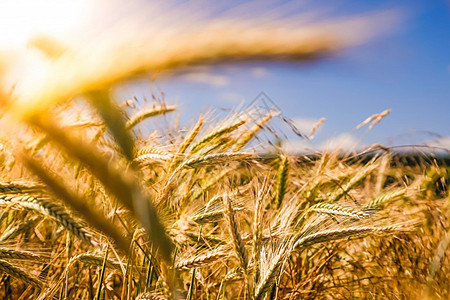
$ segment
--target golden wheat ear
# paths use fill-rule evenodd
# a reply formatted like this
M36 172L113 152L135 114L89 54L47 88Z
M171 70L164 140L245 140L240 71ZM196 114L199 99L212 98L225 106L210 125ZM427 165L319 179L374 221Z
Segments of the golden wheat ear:
M115 164L104 157L98 148L91 144L88 144L68 134L46 113L38 117L30 118L30 124L40 129L45 133L56 143L72 157L77 159L85 165L95 177L97 177L106 189L110 191L119 201L124 207L133 212L136 219L145 229L151 242L159 249L158 253L166 262L171 262L174 245L167 233L149 196L143 191L138 182L138 177L133 171L125 168L118 163ZM119 112L114 107L114 112ZM133 152L130 153L132 158Z
M22 153L20 156L22 161L28 169L36 175L41 181L47 185L51 192L64 201L68 205L82 216L95 228L111 238L118 247L127 254L129 250L130 240L122 236L122 235L110 221L106 219L103 215L87 205L80 197L61 184L63 180L54 176L50 172L40 165L40 163L33 159Z

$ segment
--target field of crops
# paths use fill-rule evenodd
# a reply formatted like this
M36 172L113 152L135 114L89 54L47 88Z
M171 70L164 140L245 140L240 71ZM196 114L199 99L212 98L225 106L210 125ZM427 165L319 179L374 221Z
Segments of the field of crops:
M114 96L114 87L138 77L167 71L168 76L193 65L232 61L271 59L286 61L311 61L364 41L364 29L378 27L380 18L354 18L308 25L290 20L208 20L207 26L200 22L172 28L158 28L143 35L129 36L102 41L92 47L68 48L50 39L34 39L29 45L39 51L49 67L41 74L39 68L27 70L22 82L10 89L5 88L3 73L8 67L7 58L0 62L0 300L40 299L138 300L161 299L245 299L249 300L328 299L450 299L450 210L448 149L436 156L434 148L419 148L420 152L405 154L379 144L345 154L335 149L304 154L288 153L275 122L289 123L280 110L269 108L263 111L252 106L221 116L211 113L193 116L190 125L180 126L176 119L177 107L156 97L150 104L137 98L123 102ZM388 110L369 118L356 127L374 126L388 114Z

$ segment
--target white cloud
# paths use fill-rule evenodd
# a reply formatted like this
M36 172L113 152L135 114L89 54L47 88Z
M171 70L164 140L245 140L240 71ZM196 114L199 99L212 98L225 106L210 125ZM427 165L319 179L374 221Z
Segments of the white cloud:
M244 101L245 100L243 96L239 94L230 92L224 92L226 93L221 93L219 94L220 98L224 100L225 101L236 104Z
M449 153L450 151L450 136L444 136L442 137L441 137L432 141L425 142L424 144L431 147L436 147L438 151L436 152L444 152Z
M254 67L256 68L252 68L251 71L252 76L256 78L260 78L264 77L268 74L268 70L266 68L260 67Z
M334 151L348 152L356 150L361 147L360 142L359 140L349 133L344 133L334 137L330 138L324 142L323 142L319 148L323 150Z
M306 140L288 140L283 142L282 149L284 151L291 154L312 153L316 152L317 150L311 143Z
M187 73L181 76L181 78L189 82L202 83L217 87L223 87L228 85L229 83L229 78L223 75L215 74L207 72L194 72L190 73Z
M305 134L309 134L309 133L313 127L319 120L320 119L308 118L304 118L299 117L292 119L294 125L300 132Z

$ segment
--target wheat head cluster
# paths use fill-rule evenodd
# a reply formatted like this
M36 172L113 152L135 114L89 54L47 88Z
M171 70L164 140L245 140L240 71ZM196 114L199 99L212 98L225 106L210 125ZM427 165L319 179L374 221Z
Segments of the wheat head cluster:
M279 39L268 40L247 28L254 39L223 38L215 43L209 31L205 31L198 49L174 47L174 54L162 57L160 62L148 58L134 61L128 69L123 66L109 77L104 67L98 73L56 81L50 91L37 93L36 97L47 97L39 110L36 103L25 109L14 104L14 92L2 92L2 127L13 126L6 137L2 134L0 160L0 296L6 299L323 299L445 299L450 298L449 221L450 198L447 189L449 170L442 160L429 155L414 156L413 161L406 160L386 147L374 146L347 156L335 151L318 152L311 155L290 155L274 144L259 138L263 134L277 136L270 122L280 117L280 112L270 109L262 113L251 107L218 119L206 114L199 117L189 126L181 128L172 116L178 107L164 101L155 101L143 108L133 101L118 103L111 93L111 85L144 70L177 68L181 65L240 58L312 59L335 47L335 39L325 39L322 35L292 40L291 48L279 48L290 35L286 32L279 33ZM54 58L56 69L68 66L67 59L83 59L73 54ZM151 120L165 120L166 128L156 130ZM366 122L379 121L384 116L377 115ZM205 52L209 45L215 45L212 52Z

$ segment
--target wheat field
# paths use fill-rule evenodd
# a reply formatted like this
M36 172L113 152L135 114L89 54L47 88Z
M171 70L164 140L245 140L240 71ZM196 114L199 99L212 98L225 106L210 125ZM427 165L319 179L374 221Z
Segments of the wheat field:
M343 46L341 41L319 27L300 35L289 26L278 28L279 39L265 40L266 29L242 23L234 27L218 22L214 28L231 31L229 39L216 40L212 31L194 32L199 47L195 49L174 44L172 53L155 61L158 49L145 55L130 56L111 74L109 68L114 60L105 59L96 72L86 66L82 53L66 53L56 58L47 52L56 73L68 67L65 78L52 75L40 85L22 93L2 91L0 207L0 298L9 299L256 299L450 299L450 290L448 246L450 242L450 198L447 186L449 178L448 157L439 157L428 152L405 156L389 148L377 145L346 155L335 150L302 155L291 155L277 145L258 138L262 134L277 135L270 122L281 117L279 111L269 110L264 113L248 108L221 118L206 114L192 120L190 126L180 128L174 120L163 132L153 131L150 121L176 114L177 106L158 100L142 108L131 101L120 103L111 95L111 87L116 83L153 70L169 71L198 63L247 59L314 60ZM373 116L358 126L378 123L388 111ZM246 30L242 35L235 34L240 25Z

